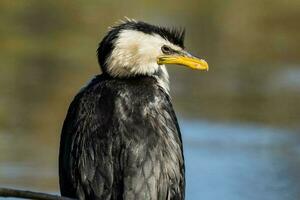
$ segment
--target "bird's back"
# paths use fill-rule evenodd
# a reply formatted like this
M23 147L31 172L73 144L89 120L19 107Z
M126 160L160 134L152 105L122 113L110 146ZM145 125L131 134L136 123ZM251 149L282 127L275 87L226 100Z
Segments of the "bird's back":
M82 199L184 199L184 166L181 137L176 117L168 96L152 77L142 76L125 79L114 79L104 75L100 75L91 81L74 99L70 106L63 126L61 138L59 161L60 186L62 195Z

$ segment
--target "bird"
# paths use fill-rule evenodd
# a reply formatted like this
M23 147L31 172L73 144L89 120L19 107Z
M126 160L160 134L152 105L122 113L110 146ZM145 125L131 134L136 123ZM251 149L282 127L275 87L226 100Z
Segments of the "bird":
M169 85L169 77L165 64L176 64L203 71L208 71L208 64L205 60L197 58L184 49L185 29L155 25L145 22L126 18L126 19L110 27L97 48L97 57L102 73L95 75L89 83L80 90L71 103L62 127L59 154L59 183L62 196L84 200L131 200L135 199L152 200L183 200L185 196L185 169L182 139L179 125L171 101Z

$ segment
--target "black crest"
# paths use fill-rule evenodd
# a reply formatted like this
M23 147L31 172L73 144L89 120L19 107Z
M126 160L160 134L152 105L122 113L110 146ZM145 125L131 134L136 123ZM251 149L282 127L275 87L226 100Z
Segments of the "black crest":
M141 21L127 20L120 25L118 25L124 29L135 30L148 34L157 34L161 36L163 38L174 44L184 48L184 41L185 33L185 29L179 29L174 27L170 28L159 26L152 25ZM112 28L118 28L118 26L114 27Z
M107 59L114 47L114 43L117 38L119 33L123 30L136 30L144 33L153 35L155 34L159 35L163 38L174 44L184 48L185 29L181 28L170 28L159 26L152 25L141 21L138 21L126 19L126 20L119 24L115 26L111 27L109 31L100 43L98 48L97 50L98 60L101 67L104 72L106 71L105 61Z

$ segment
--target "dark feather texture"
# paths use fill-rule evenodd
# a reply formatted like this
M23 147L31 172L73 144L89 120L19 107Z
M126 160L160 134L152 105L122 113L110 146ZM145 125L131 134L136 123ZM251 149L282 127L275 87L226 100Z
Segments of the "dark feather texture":
M71 104L63 126L61 138L59 161L60 186L62 195L79 199L112 200L123 199L130 200L134 199L153 200L180 200L184 199L185 180L184 175L184 163L180 130L168 95L159 86L154 77L141 76L124 79L112 78L104 74L93 79L90 84L80 91Z

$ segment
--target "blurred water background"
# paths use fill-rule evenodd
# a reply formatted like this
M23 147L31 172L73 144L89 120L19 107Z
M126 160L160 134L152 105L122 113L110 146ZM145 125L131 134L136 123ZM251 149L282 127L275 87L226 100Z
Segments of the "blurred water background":
M108 27L125 16L161 25L185 27L187 31L185 45L193 54L206 59L210 65L210 72L203 73L176 66L169 66L173 103L178 115L182 128L187 166L187 199L216 199L241 200L260 199L265 200L300 199L300 31L300 0L294 0L228 0L222 1L214 0L160 1L156 0L134 1L124 1L92 0L88 2L80 1L23 0L17 1L1 0L0 5L0 174L0 186L37 190L58 193L58 179L57 160L60 131L69 103L80 88L95 74L100 73L96 57L96 48Z

